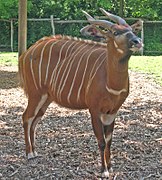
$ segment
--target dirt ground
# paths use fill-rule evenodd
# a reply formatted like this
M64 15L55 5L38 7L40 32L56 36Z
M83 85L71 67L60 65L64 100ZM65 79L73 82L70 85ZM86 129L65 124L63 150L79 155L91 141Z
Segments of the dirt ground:
M33 160L27 161L25 157L25 149L21 116L27 103L27 100L22 91L18 86L17 79L17 67L0 67L0 179L3 180L23 180L51 179L66 180L64 179L91 180L99 179L100 157L95 137L92 130L90 118L88 111L74 111L60 107L53 103L50 105L37 130L37 151L41 156ZM120 110L116 119L115 127L112 145L111 149L112 153L112 157L113 173L111 173L110 180L162 180L162 87L156 84L148 75L134 72L130 72L130 94Z

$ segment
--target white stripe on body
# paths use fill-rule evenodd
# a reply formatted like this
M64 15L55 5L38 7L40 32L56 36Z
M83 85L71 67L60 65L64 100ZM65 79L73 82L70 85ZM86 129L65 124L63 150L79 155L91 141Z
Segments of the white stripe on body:
M91 55L95 52L99 50L101 50L101 48L97 48L99 49L96 49L92 51L91 52L88 57L86 63L85 70L83 74L82 79L80 86L78 90L77 98L77 102L79 102L81 90L83 85L84 80L87 68L88 63Z
M23 59L23 68L21 68L22 72L22 76L23 80L24 81L26 81L25 74L26 74L25 71L25 64L26 58L30 51L27 51ZM26 87L26 83L24 82L25 83L25 85Z
M71 57L66 65L66 69L65 67L64 72L61 79L59 83L59 86L57 90L57 97L60 102L62 101L61 99L61 95L64 89L66 83L69 76L70 71L71 73L71 68L73 64L73 63L75 60L77 55L84 49L89 45L87 44L88 45L83 44L77 48L73 54L72 59ZM66 73L66 77L65 75Z
M67 69L68 65L70 62L70 61L74 56L76 52L79 48L79 47L73 52L73 50L74 48L75 50L76 45L77 47L80 42L77 42L73 48L72 49L71 47L71 51L70 51L68 56L67 59L68 61L64 70L64 73L62 75L62 79L60 79L59 86L57 88L57 92L55 93L58 93L60 88L61 88L61 84L63 80L64 75L65 77L65 72ZM57 80L56 82L55 80L55 87L53 84L52 90L54 90L54 87L56 89ZM65 64L66 60L66 58L64 62ZM62 64L61 68L62 68L63 64ZM72 51L73 53L72 55ZM61 69L59 70L61 71Z
M55 76L55 82L53 77L52 81L51 90L55 93L54 89L55 90L56 90L56 86L58 78L58 73L56 78ZM70 51L68 56L67 59L68 60L71 60L73 56L72 56L71 55L73 51L73 50L75 47L76 46L81 42L77 42L76 45L72 48L70 50L72 51ZM61 69L66 61L66 59L62 62L64 63L61 63L59 71L60 74ZM59 88L60 87L57 87L57 91ZM70 59L69 57L70 55L71 57ZM60 81L59 84L60 86ZM74 42L76 42L75 40ZM57 77L57 81L56 79ZM69 62L68 61L68 63L69 63ZM65 70L64 69L64 71L65 71ZM57 92L56 91L56 93L57 93ZM69 58L69 59L68 59L68 58Z
M94 64L90 74L89 77L88 84L86 89L85 98L86 100L86 95L88 94L89 90L89 89L94 78L98 70L102 64L102 62L103 64L106 59L106 57L105 50L104 52L100 54L100 55L96 60ZM95 67L98 62L99 60L100 62L100 58L102 57L103 58L102 59L98 66L96 67ZM86 102L87 104L87 99ZM105 56L103 57L101 56ZM94 71L94 75L93 73Z
M86 67L87 69L87 63L92 52L93 52L92 49L97 45L93 45L92 47L84 52L80 58L79 62L78 63L77 67L75 71L74 77L72 82L71 87L69 91L69 93L67 99L68 103L71 104L70 101L71 94L73 89L74 84L76 80L76 78L80 65L80 64L82 60L84 55L88 53L90 51L92 51L88 57L87 59L88 59L86 63ZM85 73L84 71L83 76ZM84 70L86 71L86 69Z
M50 81L50 85L51 85L55 74L58 66L60 62L61 58L61 54L64 47L70 40L68 41L66 41L62 46L59 53L59 57L56 65L52 73Z
M40 89L41 87L41 74L42 70L41 72L42 68L43 54L46 47L50 42L51 44L51 40L52 41L55 39L51 39L49 40L48 40L46 44L44 46L41 51L41 54L38 68L39 69L38 73L39 85Z
M49 56L47 65L46 70L46 74L44 84L45 86L47 83L49 71L49 68L51 60L51 56L53 48L53 46L59 42L60 42L60 40L55 42L51 45L49 52Z
M30 65L32 77L33 77L34 84L37 90L38 90L38 88L34 74L33 69L33 65L32 61L31 61Z
M43 44L39 43L41 44L38 43L33 49L31 53L30 65L32 77L34 82L34 84L37 90L38 90L38 88L34 74L33 67L33 59L32 59L35 49L39 46Z
M66 61L66 59L71 55L72 51L71 46L77 42L73 41L73 43L71 43L68 47L64 58L60 64L57 74L53 80L53 83L52 90L55 89L56 89L56 87L58 79L59 76L63 66ZM71 52L68 54L68 53L71 48ZM68 57L66 56L68 55Z
M26 76L25 69L25 63L27 55L30 53L30 48L32 50L31 54L29 58L29 61L33 61L32 60L32 53L39 44L36 43L34 46L36 47L31 46L26 53L23 60L23 68L22 69L23 81L26 81L25 74ZM38 88L36 84L35 78L34 77L33 80L34 84L37 90L38 90ZM32 73L34 73L33 72L31 62L30 62L31 73ZM32 74L32 76L33 78L33 75L34 74Z

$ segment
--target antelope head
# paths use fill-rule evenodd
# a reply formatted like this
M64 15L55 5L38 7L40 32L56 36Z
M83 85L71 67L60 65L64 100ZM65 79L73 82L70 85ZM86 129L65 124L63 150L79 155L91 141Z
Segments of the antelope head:
M105 20L97 20L95 19L86 12L84 10L83 12L86 16L91 25L89 25L81 29L81 33L84 35L94 36L107 39L110 39L114 41L115 47L123 51L127 51L128 50L134 52L139 51L143 46L142 40L138 37L136 35L137 32L141 30L142 25L141 21L138 22L130 26L127 24L125 20L120 17L110 13L101 8L100 7L101 12L105 15L111 20L115 22L115 23ZM103 29L104 27L104 31Z

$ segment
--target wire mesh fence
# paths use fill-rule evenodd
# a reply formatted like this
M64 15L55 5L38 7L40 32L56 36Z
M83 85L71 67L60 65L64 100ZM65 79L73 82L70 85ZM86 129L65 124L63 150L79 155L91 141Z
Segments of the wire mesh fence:
M150 55L159 55L161 54L162 56L162 21L146 21L144 24L144 41L145 46L144 50L145 54Z
M87 21L83 20L63 20L55 19L54 20L52 16L50 18L42 19L28 19L28 23L27 46L28 48L30 46L39 39L45 36L49 36L55 34L59 34L68 35L72 36L85 38L86 37L82 37L80 33L80 29L87 24ZM143 36L142 36L144 44L143 54L146 55L162 55L162 21L144 21L143 26ZM5 20L0 19L0 51L18 51L18 21L17 19ZM133 23L133 20L129 19L128 22L129 24Z
M1 20L0 23L0 48L1 52L3 50L11 50L11 34L10 36L11 30L11 26L10 21L6 20Z

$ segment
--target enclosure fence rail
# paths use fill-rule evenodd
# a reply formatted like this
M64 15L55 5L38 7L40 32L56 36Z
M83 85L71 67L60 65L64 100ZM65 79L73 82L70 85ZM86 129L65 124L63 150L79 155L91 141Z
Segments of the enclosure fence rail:
M160 33L162 29L162 21L142 21L143 27L142 25L141 37L142 41L145 45L144 47L141 51L141 55L145 55L145 53L157 53L162 55L162 37L160 37ZM7 49L9 48L11 52L16 51L17 51L17 41L18 31L17 33L18 25L18 19L13 18L9 20L4 19L0 19L0 52L2 48L3 49ZM55 35L57 30L59 33L60 28L57 27L57 25L76 24L80 24L87 23L87 20L61 20L58 18L54 18L53 14L52 16L51 14L50 18L28 18L28 21L34 23L45 22L49 22L48 27L50 27L51 28L51 32L49 32L49 35ZM137 18L126 18L127 21L133 21L138 20ZM154 48L154 44L156 44L159 43L158 46L159 49L157 50ZM152 40L153 38L154 36L154 42L150 42L150 38ZM102 16L100 17L95 17L98 18L106 18ZM35 33L35 36L37 36L40 34ZM29 32L28 34L28 38L30 36ZM5 23L5 26L3 26L3 23ZM47 27L45 26L46 27L42 27L42 29Z

